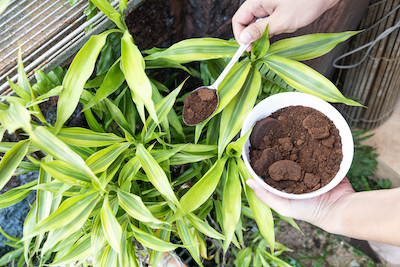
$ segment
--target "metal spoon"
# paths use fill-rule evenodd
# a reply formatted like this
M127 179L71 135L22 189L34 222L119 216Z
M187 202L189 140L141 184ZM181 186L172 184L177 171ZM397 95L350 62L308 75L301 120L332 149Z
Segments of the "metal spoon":
M185 100L198 94L200 89L210 90L214 93L213 100L215 101L209 101L213 108L206 111L196 111L202 114L195 114L198 115L193 121L193 113L197 113L190 110L184 101L183 115L182 117L185 124L189 126L193 126L205 121L211 116L213 115L217 108L219 103L218 88L221 83L236 62L241 56L251 43L246 44L241 44L237 51L217 79L212 85L208 86L202 86L193 90L193 92L185 98ZM265 18L259 18L254 22L256 22ZM191 122L186 121L190 118Z

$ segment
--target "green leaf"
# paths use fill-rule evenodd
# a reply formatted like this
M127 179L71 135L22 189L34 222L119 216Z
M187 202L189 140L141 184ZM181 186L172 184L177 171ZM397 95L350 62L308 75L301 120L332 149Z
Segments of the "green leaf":
M37 206L36 204L32 206L25 219L23 227L23 236L25 236L35 227L36 221L37 210ZM30 246L32 238L29 238L24 241L23 240L24 254L25 261L27 266L29 266L30 257L34 256L32 251L31 253Z
M177 63L189 63L187 62L206 60L220 58L230 58L234 55L238 48L238 44L234 41L228 41L220 39L214 38L191 38L193 39L184 40L179 42L164 50L150 54L150 55L145 57L146 60L152 60L159 59L168 60ZM143 53L147 53L144 50Z
M360 104L352 100L345 98L332 82L322 75L311 68L302 63L282 57L272 55L262 60L267 66L276 73L286 82L293 87L305 93L311 94L321 98L329 102L339 103L343 103L348 105L361 106Z
M150 115L156 124L160 124L159 123L154 104L151 97L152 95L151 83L145 72L145 63L143 58L137 46L133 42L132 37L127 30L126 30L122 39L121 40L121 61L122 69L125 75L126 80L131 90L134 102L138 105L137 101L134 100L139 99L139 107L143 103ZM141 108L137 108L141 117L143 124L146 121L144 116L144 112L141 111Z
M184 84L187 79L181 83L177 88L161 100L155 107L158 118L158 121L161 122L166 118L175 103L177 95L178 95ZM143 139L145 142L147 141L154 131L156 127L155 121L149 118L146 122L146 127L143 127Z
M0 111L0 118L1 124L7 128L8 132L12 133L16 131L18 129L22 128L25 132L30 133L32 130L31 123L30 125L31 117L29 111L22 105L16 101L12 101L8 100L10 103L10 105L8 109Z
M247 169L242 159L237 158L237 163L242 181L244 190L251 209L260 231L263 236L267 241L269 245L272 252L274 251L275 240L274 229L274 222L272 214L271 209L257 198L254 192L246 184L247 179L252 179L251 175Z
M174 60L164 59L160 58L160 59L151 60L147 60L147 58L145 58L146 65L146 69L172 68L182 69L190 74L193 74L187 68L179 63L172 61Z
M234 158L230 158L228 162L228 172L226 178L227 178L223 192L222 208L223 224L224 233L225 237L224 246L224 252L226 252L232 239L241 214L241 187L238 167L236 163Z
M98 7L109 19L115 23L118 28L122 30L126 30L126 26L122 23L122 19L121 16L107 0L89 0ZM125 1L126 3L126 0L121 0L120 2L120 6L122 4L121 2Z
M87 187L92 186L92 182L91 177L81 171L70 164L66 162L58 160L56 160L49 162L42 162L40 166L53 177L58 180L64 183L72 185L87 186Z
M151 249L159 251L169 251L174 250L181 246L174 244L170 243L163 240L142 230L131 224L130 225L130 226L136 239L143 245Z
M114 120L120 127L133 136L134 134L134 130L136 129L132 129L128 123L124 115L118 107L112 102L108 99L106 98L104 99L110 113Z
M200 155L181 153L177 153L170 158L170 164L173 165L184 165L184 164L200 162L211 158L215 156L215 154L209 155Z
M180 201L182 207L182 211L186 214L196 209L204 203L211 195L214 191L219 181L225 166L226 160L227 162L227 157L224 157L215 162L215 163L194 186L189 189L182 197Z
M125 80L124 73L121 71L120 66L120 60L117 60L111 67L108 71L100 87L97 91L96 94L83 109L82 112L83 112L92 107L96 104L116 91L122 84Z
M268 56L274 55L298 61L302 61L312 59L324 55L330 51L338 44L345 41L356 34L357 34L361 31L348 31L341 33L322 33L312 34L301 36L283 39L273 43L270 47L265 57L270 57Z
M26 235L24 235L23 240L27 240L28 238L33 237L39 234L44 232L62 227L77 219L77 216L88 207L99 200L99 194L96 192L88 192L86 194L70 198L64 201L61 205L55 212L45 219L40 222Z
M268 36L268 34L269 24L268 24L263 33L260 39L259 39L255 42L252 44L251 57L253 59L257 59L265 55L269 49L270 47L270 42Z
M121 226L118 222L114 215L112 210L108 199L108 195L107 194L104 198L103 206L102 207L100 213L102 228L105 236L110 245L116 253L121 253L121 246L122 230Z
M246 117L253 107L258 95L259 90L261 85L261 77L259 73L256 69L252 69L249 73L245 83L244 84L242 89L229 104L222 113L220 128L220 132L218 148L218 155L220 158L225 148L228 144L236 135L240 130Z
M98 151L87 159L86 162L87 166L96 174L105 171L117 158L122 152L128 148L131 144L130 142L125 142L123 143L118 143Z
M167 176L163 170L160 166L147 150L146 150L142 144L137 145L137 156L139 159L141 164L149 179L155 188L164 196L169 200L179 207L180 205L171 186Z
M212 238L217 239L225 239L224 235L218 232L208 224L199 218L194 214L192 213L188 213L186 216L188 220L192 223L195 228L204 234Z
M194 246L195 246L195 240L194 236L183 220L180 219L176 221L176 226L180 237L184 245L186 245L188 250L195 261L202 267L203 267L199 254Z
M84 147L99 147L112 145L121 142L126 141L126 139L118 136L112 133L101 133L93 131L88 129L77 127L71 127L69 128L62 128L58 134L57 137L67 144Z
M14 83L7 77L7 80L9 85L14 91L23 101L24 103L28 103L32 99L30 94L27 92L22 88L16 84Z
M238 255L237 256L235 261L236 265L236 266L249 267L252 260L252 251L251 247L247 247L246 249L239 251Z
M29 144L29 140L24 140L26 141L21 141L15 144L12 149L11 149L5 154L0 163L0 190L4 187L14 174L15 171L20 163L27 153L28 151Z
M237 157L237 158L241 157L242 153L242 150L245 143L248 139L252 131L252 127L246 134L237 140L233 142L229 143L229 144L226 150L227 154L231 157Z
M86 164L82 158L77 154L68 146L59 139L44 127L36 127L30 136L31 143L32 142L43 151L51 155L56 159L62 160L68 163L81 171L90 177L91 177L93 184L97 189L102 189L104 192L104 188L102 188L97 177L92 171Z
M139 221L144 222L152 222L157 224L161 224L165 222L163 222L154 217L147 207L145 205L140 197L134 194L133 194L119 190L117 191L118 195L118 198L119 204L130 216Z
M92 36L80 50L72 62L64 79L62 84L64 89L61 92L57 106L57 120L53 132L58 133L63 125L68 119L74 111L79 101L84 85L93 72L94 66L101 49L105 43L107 37L111 32L115 32L118 30L110 30L98 35Z

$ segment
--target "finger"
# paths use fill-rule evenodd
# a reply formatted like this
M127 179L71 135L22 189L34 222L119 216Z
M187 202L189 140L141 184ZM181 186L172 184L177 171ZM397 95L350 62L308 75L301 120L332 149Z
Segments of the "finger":
M240 7L235 14L232 19L232 27L235 38L238 43L243 43L240 38L240 35L245 28L250 24L257 18L264 17L270 14L262 6L261 1L255 0L246 0Z

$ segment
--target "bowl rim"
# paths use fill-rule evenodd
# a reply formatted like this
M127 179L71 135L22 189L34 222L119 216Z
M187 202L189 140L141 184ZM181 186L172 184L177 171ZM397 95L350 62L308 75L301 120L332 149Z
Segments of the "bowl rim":
M339 131L342 143L342 153L343 157L340 164L340 168L333 179L328 184L321 188L312 192L301 194L288 193L278 190L264 182L262 178L255 173L250 164L249 156L250 138L246 140L243 146L243 150L242 157L248 170L252 176L258 183L262 187L272 193L279 196L290 199L307 199L321 195L329 191L338 185L343 179L350 168L353 159L354 151L354 144L351 130L347 122L337 109L323 99L313 95L301 92L285 92L273 95L266 98L254 106L244 121L240 135L242 137L251 129L256 122L270 115L274 112L282 108L290 106L303 106L313 108L325 114L334 124Z

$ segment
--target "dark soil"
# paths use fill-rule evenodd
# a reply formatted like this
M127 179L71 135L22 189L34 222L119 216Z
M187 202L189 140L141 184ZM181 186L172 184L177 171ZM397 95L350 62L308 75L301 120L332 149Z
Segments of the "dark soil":
M268 117L257 122L254 127L250 139L251 142L250 155L251 164L254 170L259 176L263 177L265 182L275 188L290 193L300 194L314 191L328 184L334 177L339 170L342 157L342 146L339 132L333 123L322 113L312 108L300 106L291 106L279 110L275 112Z
M215 90L212 90L204 88L199 88L193 92L184 99L183 120L188 125L195 125L200 123L204 121L212 115L216 109L218 105L218 96Z

